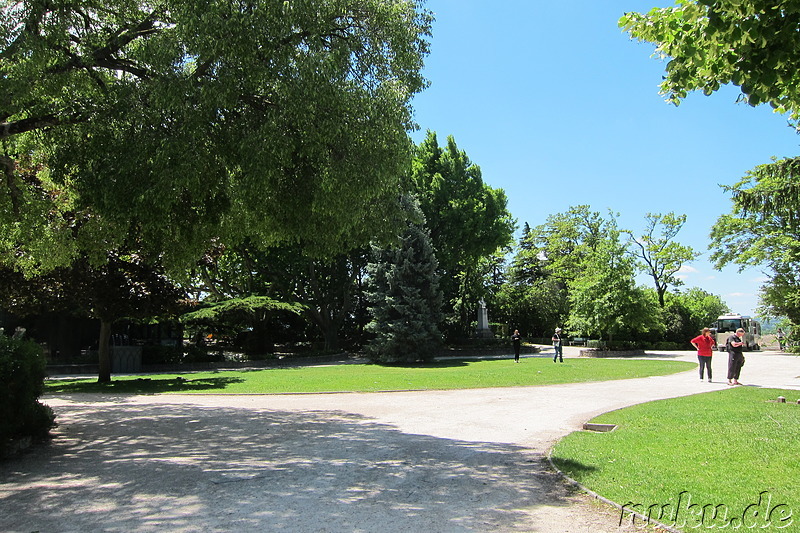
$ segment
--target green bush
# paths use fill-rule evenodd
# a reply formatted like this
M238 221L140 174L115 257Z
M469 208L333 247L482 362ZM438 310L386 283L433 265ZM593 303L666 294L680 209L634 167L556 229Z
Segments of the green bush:
M38 399L44 389L46 361L40 347L33 342L17 340L0 335L0 456L4 455L13 440L24 437L43 438L54 425L55 416L49 407L40 403Z

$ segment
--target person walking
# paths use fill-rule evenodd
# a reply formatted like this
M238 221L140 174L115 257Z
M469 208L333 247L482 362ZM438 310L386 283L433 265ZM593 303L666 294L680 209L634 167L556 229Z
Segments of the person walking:
M520 363L519 362L521 343L521 336L518 330L515 329L513 334L511 338L514 348L514 358L516 363Z
M563 362L563 340L561 336L561 328L556 328L553 337L552 335L552 340L554 348L554 362L558 361Z
M707 367L708 382L712 382L712 374L711 363L713 352L716 348L716 340L710 335L710 328L706 327L702 329L700 335L692 339L690 342L697 351L699 366L700 381L704 380L704 371Z
M745 334L745 330L739 327L733 335L729 336L726 342L726 347L729 355L728 364L728 385L742 385L738 380L740 376L740 372L745 360L743 353L743 349L744 343L742 339Z
M779 345L780 351L785 351L786 337L785 333L783 332L782 328L777 328L777 332L776 335Z

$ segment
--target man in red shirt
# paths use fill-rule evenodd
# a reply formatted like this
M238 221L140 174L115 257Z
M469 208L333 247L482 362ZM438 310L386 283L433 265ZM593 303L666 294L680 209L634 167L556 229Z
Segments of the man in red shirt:
M707 368L708 382L712 381L711 361L714 349L716 349L716 341L710 334L710 329L706 327L702 331L700 335L692 339L690 342L698 352L699 370L701 382L704 378L704 368Z

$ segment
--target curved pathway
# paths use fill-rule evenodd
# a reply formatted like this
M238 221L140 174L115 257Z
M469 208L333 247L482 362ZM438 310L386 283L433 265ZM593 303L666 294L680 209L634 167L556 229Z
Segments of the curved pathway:
M54 531L177 531L181 532L264 531L331 532L466 531L621 532L641 530L619 525L617 511L571 489L549 469L543 457L556 441L598 414L642 402L723 389L726 356L715 355L716 383L701 382L694 371L668 376L606 382L532 387L446 391L285 395L187 395L119 396L81 395L44 398L58 412L60 425L53 443L13 461L0 463L0 530L9 532ZM741 380L753 386L800 389L800 358L766 352L749 354ZM696 361L691 351L655 356ZM577 349L567 348L566 357L577 356Z

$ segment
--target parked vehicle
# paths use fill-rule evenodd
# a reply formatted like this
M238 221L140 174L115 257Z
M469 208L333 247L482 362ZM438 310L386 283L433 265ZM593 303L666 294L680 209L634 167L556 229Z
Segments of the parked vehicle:
M719 351L726 351L726 342L727 338L740 328L744 329L745 333L743 340L745 344L744 349L748 351L760 350L761 336L761 326L760 322L749 316L737 314L727 314L719 317L711 327L711 334L715 337Z

